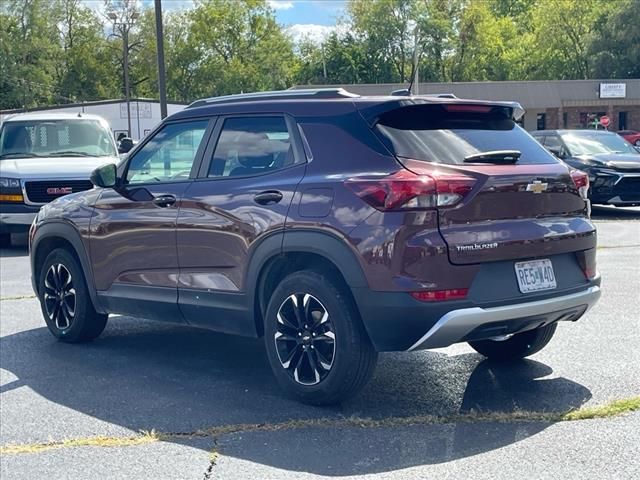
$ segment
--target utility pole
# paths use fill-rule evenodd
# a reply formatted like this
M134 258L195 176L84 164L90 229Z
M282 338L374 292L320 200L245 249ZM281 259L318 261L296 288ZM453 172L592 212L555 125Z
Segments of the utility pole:
M123 44L123 63L125 99L127 110L127 122L128 128L127 132L128 137L131 137L131 117L130 94L129 69L129 31L134 24L138 14L134 10L129 16L126 12L122 12L122 18L119 18L115 11L111 11L108 15L110 19L114 22L114 30L119 27Z
M158 81L161 116L164 119L167 115L166 81L165 76L164 51L163 38L163 30L162 13L161 0L155 0L154 7L155 5L156 35L157 53L158 75Z
M125 98L127 109L128 137L131 137L131 121L130 98L129 71L128 52L128 34L129 26L124 24L123 29L123 48L124 78Z
M414 76L412 80L413 90L412 94L419 95L419 60L420 56L419 49L419 29L417 25L414 30L414 39L413 62L413 72Z

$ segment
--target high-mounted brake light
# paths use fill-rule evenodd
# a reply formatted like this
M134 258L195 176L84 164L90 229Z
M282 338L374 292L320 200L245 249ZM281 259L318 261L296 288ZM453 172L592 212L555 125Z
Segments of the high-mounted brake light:
M491 106L484 105L454 104L448 104L443 107L449 112L463 112L484 113L488 113L494 108Z
M411 296L417 300L425 302L434 302L441 301L460 300L465 299L468 293L467 287L462 289L452 289L432 291L423 291L411 292Z
M462 200L472 189L476 182L474 178L459 174L445 175L436 175L416 174L408 170L401 170L386 177L374 180L357 178L348 180L344 183L357 195L376 209L383 211L407 210L454 206Z
M575 186L583 199L587 199L589 186L589 178L586 173L579 170L574 169L569 172Z

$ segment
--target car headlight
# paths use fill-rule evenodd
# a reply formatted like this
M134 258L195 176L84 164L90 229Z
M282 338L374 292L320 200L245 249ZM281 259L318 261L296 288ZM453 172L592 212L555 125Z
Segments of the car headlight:
M22 203L23 199L21 187L21 183L19 179L4 177L0 177L0 202L9 202Z
M19 179L4 177L0 177L0 187L8 189L14 189L20 190L21 186L20 181Z

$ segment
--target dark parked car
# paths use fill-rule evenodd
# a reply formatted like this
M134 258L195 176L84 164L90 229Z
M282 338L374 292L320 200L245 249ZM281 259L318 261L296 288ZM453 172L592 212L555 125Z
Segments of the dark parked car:
M46 323L53 335L66 342L90 341L101 333L111 312L174 322L252 337L264 336L268 357L278 383L304 402L320 404L336 403L356 393L371 377L379 351L409 351L466 342L487 357L506 361L534 354L549 342L559 321L577 321L600 297L600 278L596 270L596 231L589 218L585 196L588 177L559 161L514 122L523 112L518 104L431 97L358 97L338 88L232 96L199 101L167 119L140 143L121 165L97 168L92 177L97 189L63 197L42 208L30 233L31 274Z
M616 132L621 136L627 141L633 145L637 146L635 147L640 147L640 132L633 130L623 130Z
M559 158L572 167L583 171L589 175L590 186L588 196L591 202L595 204L605 204L619 206L631 206L640 205L640 152L618 135L609 131L585 130L547 130L531 132L533 136L542 144Z

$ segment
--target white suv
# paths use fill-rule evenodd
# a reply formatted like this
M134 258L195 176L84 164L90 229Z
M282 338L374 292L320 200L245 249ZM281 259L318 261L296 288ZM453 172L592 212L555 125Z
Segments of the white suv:
M86 114L42 113L16 114L6 118L0 127L0 244L10 243L10 234L27 232L40 207L58 197L92 188L89 176L92 170L105 163L115 163L119 160L116 145L107 121L98 116Z

